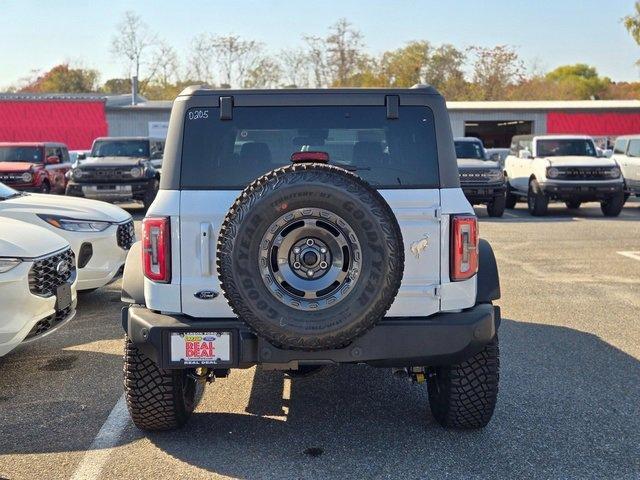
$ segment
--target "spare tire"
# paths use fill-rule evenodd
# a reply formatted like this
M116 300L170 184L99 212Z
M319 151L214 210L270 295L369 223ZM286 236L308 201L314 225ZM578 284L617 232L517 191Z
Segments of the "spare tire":
M218 274L223 292L235 314L261 336L277 347L304 350L320 350L342 347L374 326L385 314L398 292L404 269L404 250L401 232L392 210L379 193L356 175L341 168L324 164L306 163L292 165L269 172L247 187L232 206L222 225L217 247Z

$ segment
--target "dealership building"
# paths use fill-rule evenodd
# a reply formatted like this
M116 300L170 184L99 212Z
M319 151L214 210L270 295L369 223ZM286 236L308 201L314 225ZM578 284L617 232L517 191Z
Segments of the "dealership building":
M148 101L139 95L133 103L131 95L71 94L0 94L0 141L58 141L66 143L70 149L88 149L93 139L99 136L148 136L163 137L166 133L172 101ZM640 133L640 100L588 100L584 101L494 101L447 102L454 136L474 136L482 139L487 147L508 147L512 136L518 134L584 134L593 136L601 141L610 140L619 135Z

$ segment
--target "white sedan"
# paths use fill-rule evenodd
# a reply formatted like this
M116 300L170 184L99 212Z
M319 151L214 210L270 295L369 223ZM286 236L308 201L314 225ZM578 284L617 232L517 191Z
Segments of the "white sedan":
M76 257L78 272L78 290L91 290L104 286L116 278L123 266L129 249L135 241L134 225L131 215L119 207L107 203L82 198L25 193L18 192L0 182L0 222L4 218L11 218L47 228L66 239L70 244Z
M44 228L23 222L0 217L0 302L2 317L0 324L0 356L4 355L22 343L31 341L49 334L62 326L75 315L77 278L74 254L66 240Z

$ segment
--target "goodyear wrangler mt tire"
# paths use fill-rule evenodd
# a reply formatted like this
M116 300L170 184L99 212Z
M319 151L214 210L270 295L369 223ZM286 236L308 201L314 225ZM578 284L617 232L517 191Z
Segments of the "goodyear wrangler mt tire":
M379 193L356 175L343 169L329 165L308 163L291 165L271 171L248 186L232 206L222 225L217 248L218 273L223 292L234 312L261 336L276 346L289 349L318 350L342 347L374 326L385 314L398 292L404 268L404 249L401 233L393 212Z

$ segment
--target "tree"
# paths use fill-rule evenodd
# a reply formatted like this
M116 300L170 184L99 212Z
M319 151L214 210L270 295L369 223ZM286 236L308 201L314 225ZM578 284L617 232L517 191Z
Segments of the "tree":
M275 88L280 85L282 77L282 69L279 63L270 57L264 57L257 61L256 65L247 71L243 84L244 88Z
M446 98L452 100L465 98L467 94L468 85L465 79L463 69L466 58L465 54L450 44L444 44L431 50L424 73L424 82L433 86Z
M634 5L634 14L623 17L622 20L624 26L638 46L640 43L640 1L636 1ZM640 60L635 63L640 65Z
M331 75L330 82L331 86L348 86L348 80L358 73L362 60L364 44L362 34L351 25L345 18L340 18L330 29L330 33L325 41L327 58L329 70Z
M278 55L280 62L282 73L282 79L286 87L302 88L309 86L309 58L306 52L299 48L297 49L290 49L282 50Z
M66 63L57 66L31 80L27 80L27 84L21 87L18 91L27 92L49 92L72 93L96 92L99 75L96 70L79 68L72 68Z
M129 75L134 75L141 80L140 74L142 65L151 63L152 48L157 44L157 36L149 30L147 25L143 22L140 16L131 11L127 11L118 25L116 35L112 40L112 53L124 60L127 66ZM151 65L151 70L155 71L154 65Z
M429 54L431 47L427 41L411 41L404 47L395 50L384 52L380 62L380 66L382 81L386 85L394 87L409 87L415 84L422 83L429 59Z
M221 83L231 86L241 86L244 82L246 73L255 67L261 57L262 49L262 44L253 40L244 40L238 36L234 35L218 36L212 38L212 46L215 57L215 61L221 73Z
M328 62L326 52L327 49L325 40L319 37L309 36L304 36L303 39L306 45L307 52L306 57L308 59L314 82L314 86L317 88L327 86L329 74L328 69Z
M606 92L611 81L608 77L599 77L596 68L588 65L579 63L579 64L561 66L546 74L545 79L556 84L558 92L566 92L562 97L576 99L593 99L601 98Z
M506 45L499 45L492 48L484 47L472 47L468 50L474 55L473 69L472 97L477 100L497 100L506 98L509 88L524 80L524 66L518 55L513 48Z
M215 54L212 39L210 35L205 33L201 33L192 39L190 47L190 52L188 62L188 73L189 77L211 85L215 85L215 77L213 73L214 69L214 58Z
M103 92L107 94L122 94L131 93L132 86L130 78L114 78L108 80L104 83L100 89Z

